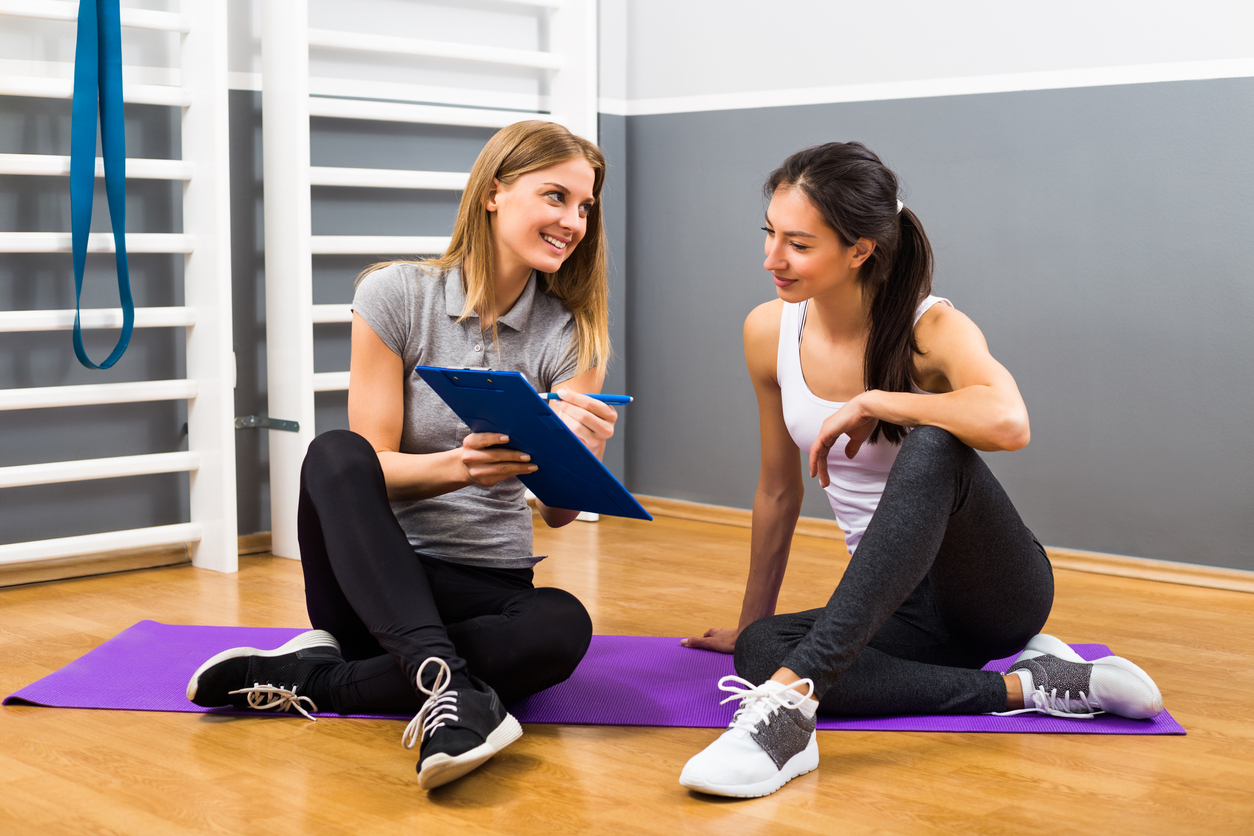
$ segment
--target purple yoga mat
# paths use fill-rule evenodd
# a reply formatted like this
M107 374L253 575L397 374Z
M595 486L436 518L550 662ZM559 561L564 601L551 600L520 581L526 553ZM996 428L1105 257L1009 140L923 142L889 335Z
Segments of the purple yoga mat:
M681 647L677 638L618 636L594 636L589 652L571 679L510 707L519 722L723 728L730 721L736 703L718 704L726 694L716 687L719 677L733 672L730 656ZM4 705L29 704L52 707L238 714L254 713L229 709L204 709L185 700L186 683L197 667L212 655L229 647L250 646L266 649L278 647L301 629L169 625L143 620L72 663L4 699ZM1007 717L971 715L856 718L820 717L818 729L906 731L1155 734L1185 734L1184 729L1165 712L1152 720L1138 721L1104 715L1092 720L1070 720L1039 715ZM1076 645L1075 650L1088 659L1110 654L1104 645ZM347 716L409 719L409 715L321 715L330 717ZM1010 659L989 663L987 670L1004 670Z

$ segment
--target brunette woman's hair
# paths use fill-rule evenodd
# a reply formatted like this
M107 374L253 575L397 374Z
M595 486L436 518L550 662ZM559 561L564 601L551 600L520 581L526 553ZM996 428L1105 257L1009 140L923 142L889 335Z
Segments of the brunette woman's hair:
M858 279L870 297L870 330L864 362L865 388L899 392L911 391L914 355L920 353L913 331L914 315L919 303L930 293L933 263L931 246L918 218L907 208L898 209L898 179L875 154L859 142L834 142L808 148L791 155L767 180L764 191L768 200L780 188L800 189L847 248L863 238L875 241L875 248L859 270ZM901 443L906 433L901 426L880 421L869 440L874 444L881 434L891 443Z
M515 123L500 130L487 143L474 164L462 196L450 244L442 256L418 261L389 261L371 265L358 278L395 263L414 263L442 269L459 268L466 300L459 322L477 312L489 311L495 308L494 253L491 218L485 205L496 180L507 187L525 174L578 158L586 160L594 172L593 203L588 212L585 235L555 274L540 273L540 287L558 298L574 318L579 373L593 366L605 366L611 355L608 320L607 246L602 218L600 196L605 179L606 162L598 146L553 122L531 120Z

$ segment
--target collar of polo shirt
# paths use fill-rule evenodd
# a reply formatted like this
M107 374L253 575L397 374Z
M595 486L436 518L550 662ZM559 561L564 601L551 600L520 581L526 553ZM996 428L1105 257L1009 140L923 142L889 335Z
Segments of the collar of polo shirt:
M530 316L537 290L537 274L533 270L521 295L509 311L498 320L499 324L506 326L516 331L522 331ZM460 317L465 306L466 299L460 274L455 275L451 272L445 281L446 314L455 318ZM478 318L477 314L472 311L470 317Z

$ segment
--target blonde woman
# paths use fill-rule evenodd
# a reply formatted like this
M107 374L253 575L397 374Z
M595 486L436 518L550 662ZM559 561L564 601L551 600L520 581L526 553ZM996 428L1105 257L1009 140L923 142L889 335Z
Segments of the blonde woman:
M606 164L598 147L551 122L527 121L504 128L489 141L472 170L447 252L435 260L378 264L365 272L354 295L349 420L351 431L326 432L311 444L302 472L298 532L312 629L272 652L239 647L208 660L189 682L188 698L201 705L366 713L418 712L403 738L407 746L419 745L418 780L425 789L442 785L474 769L521 735L521 726L501 706L567 679L587 651L593 629L586 609L571 593L533 586L532 519L518 476L538 469L502 435L471 432L413 371L417 364L521 371L538 388L563 394L554 410L597 457L614 432L616 412L582 393L599 393L609 355L605 242L599 202ZM577 512L538 505L543 520L553 528L572 522Z

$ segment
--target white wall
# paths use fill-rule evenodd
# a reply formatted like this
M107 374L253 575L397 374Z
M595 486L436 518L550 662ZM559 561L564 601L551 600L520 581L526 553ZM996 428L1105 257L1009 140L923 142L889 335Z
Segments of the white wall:
M602 101L624 102L628 97L627 86L629 51L628 36L629 0L598 0L598 25L599 90Z
M1190 78L1209 78L1254 75L1254 4L1248 0L1052 0L960 0L879 0L873 3L824 0L778 0L770 5L755 0L602 0L603 46L625 40L627 54L620 80L603 61L602 111L629 114L771 105L769 95L782 91L811 91L810 95L775 96L775 104L858 100ZM623 33L604 31L613 24Z

